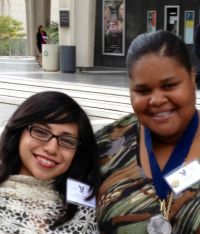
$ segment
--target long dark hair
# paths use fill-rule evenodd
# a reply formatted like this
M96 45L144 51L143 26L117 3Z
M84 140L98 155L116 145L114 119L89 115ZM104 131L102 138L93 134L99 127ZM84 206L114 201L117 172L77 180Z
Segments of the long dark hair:
M36 123L76 123L78 127L78 134L81 144L76 151L75 156L69 169L63 174L54 179L54 189L58 191L63 202L63 206L66 207L65 195L66 191L66 179L70 177L88 184L90 187L92 192L91 196L95 196L99 186L99 171L97 155L97 147L91 124L86 114L83 110L72 98L61 92L48 91L44 92L38 93L30 97L20 105L11 117L6 125L4 130L2 133L0 141L0 183L6 180L11 175L19 174L21 165L21 161L19 155L19 143L21 135L25 128L29 125ZM70 219L74 216L77 210L77 206L68 204L67 207L67 211L64 216L58 218L56 225L61 224Z
M151 33L147 33L141 34L134 39L129 47L126 59L126 63L128 70L129 75L131 78L131 71L134 64L143 56L151 53L156 54L160 56L164 56L174 58L176 62L183 66L190 74L192 70L192 67L189 53L186 45L182 39L176 35L168 31L163 30L159 30Z
M43 28L43 26L41 25L39 25L37 31L38 29L38 33L40 33L41 28Z

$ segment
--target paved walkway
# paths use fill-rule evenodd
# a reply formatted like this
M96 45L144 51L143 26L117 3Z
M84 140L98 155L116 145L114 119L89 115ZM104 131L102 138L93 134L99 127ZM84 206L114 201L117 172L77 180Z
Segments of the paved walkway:
M126 103L129 102L128 97L128 76L125 69L97 68L84 70L81 72L77 72L73 74L69 73L51 72L45 72L37 63L33 57L29 58L10 58L0 57L0 88L1 92L0 103L0 108L4 111L0 111L0 128L6 121L20 103L22 101L33 93L42 90L50 89L54 86L63 86L63 90L74 85L76 90L78 85L82 89L86 89L86 86L90 87L91 91L95 89L97 94L93 93L93 96L99 94L104 93L105 96L101 99L110 98L108 92L110 89L113 95L115 92L116 94L123 93ZM100 119L96 117L90 116L94 124L95 122L95 130L110 121L109 118ZM33 88L27 87L34 84L34 88L26 96L27 90ZM83 104L88 101L82 98L79 103ZM105 105L97 101L96 108L100 105ZM112 110L108 113L105 114L108 116L113 114ZM115 106L118 107L118 100L115 100ZM94 109L95 103L92 103L93 107ZM75 95L75 98L81 98ZM104 115L105 111L100 114ZM92 109L88 105L87 108ZM128 111L131 110L128 106ZM71 90L73 96L74 92Z
M4 75L7 77L15 78L13 77L29 78L50 80L59 81L66 81L76 83L92 84L99 85L117 87L128 87L128 76L125 69L107 68L96 68L86 69L81 72L71 73L51 72L42 71L42 69L37 63L33 57L27 58L28 57L22 58L23 57L17 58L13 57L9 58L4 57L0 57L0 75Z

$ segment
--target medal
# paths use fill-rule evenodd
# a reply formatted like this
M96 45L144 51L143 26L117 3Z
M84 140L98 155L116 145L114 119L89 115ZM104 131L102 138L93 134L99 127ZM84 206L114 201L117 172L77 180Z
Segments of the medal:
M172 232L172 228L170 223L168 219L173 197L173 193L171 193L169 197L168 204L166 207L166 200L159 200L160 206L160 211L161 213L150 218L149 222L147 226L147 230L148 234L171 234Z
M149 222L147 228L148 234L170 234L172 233L172 229L171 225L167 219L161 214L159 214L157 215L152 217Z

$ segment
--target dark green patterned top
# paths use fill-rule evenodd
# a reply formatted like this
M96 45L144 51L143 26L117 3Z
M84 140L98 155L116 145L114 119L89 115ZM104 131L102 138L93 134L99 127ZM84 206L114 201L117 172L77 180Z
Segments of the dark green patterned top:
M147 233L147 225L150 217L159 214L159 201L157 196L151 179L145 177L139 161L139 142L138 133L139 127L138 122L134 114L131 114L105 127L97 132L96 136L98 143L100 158L102 178L102 184L99 191L98 202L98 217L100 228L102 234L143 234ZM179 196L173 199L172 207L171 207L169 219L173 229L173 234L196 234L200 233L200 182L185 191Z

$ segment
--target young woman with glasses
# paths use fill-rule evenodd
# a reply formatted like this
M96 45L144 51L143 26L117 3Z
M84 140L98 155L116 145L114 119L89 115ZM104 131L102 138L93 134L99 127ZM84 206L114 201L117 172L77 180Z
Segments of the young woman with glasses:
M87 205L77 202L68 202L66 192L74 189L66 186L67 181L69 178L73 181L80 182L80 188L84 189L85 183L90 189L87 196L89 201L94 197L97 191L99 183L99 173L96 144L91 125L87 116L80 106L71 97L59 92L49 91L36 94L27 99L15 112L9 120L1 136L0 149L0 229L1 233L85 233L89 234L98 233L98 230L95 219L95 209Z

